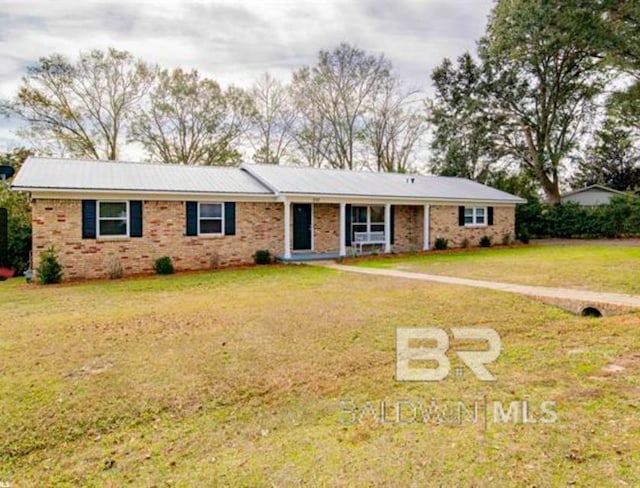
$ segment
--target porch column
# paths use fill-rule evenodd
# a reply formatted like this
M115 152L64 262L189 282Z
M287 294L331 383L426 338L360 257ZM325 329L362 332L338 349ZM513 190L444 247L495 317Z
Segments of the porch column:
M423 250L430 250L430 205L425 203L424 208L423 231Z
M340 225L339 234L339 240L340 238L339 247L339 256L346 256L346 203L339 203L340 208L339 211L340 212L339 219L339 227Z
M385 225L384 230L385 228L385 236L384 253L391 253L391 204L386 202L385 207L385 215L384 219Z
M284 259L291 259L291 210L290 201L285 199L284 202Z

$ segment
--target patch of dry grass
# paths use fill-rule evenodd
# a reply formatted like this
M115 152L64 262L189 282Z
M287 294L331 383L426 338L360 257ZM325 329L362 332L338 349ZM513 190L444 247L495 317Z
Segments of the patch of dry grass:
M204 485L413 486L471 484L476 486L633 485L640 482L640 365L634 355L640 348L639 315L587 320L512 294L341 273L319 268L283 267L29 289L15 280L0 284L3 322L0 331L0 480L13 486L78 485ZM395 382L395 330L396 326L494 326L502 336L503 353L491 369L499 380L493 384L481 383L469 373L434 384ZM429 403L432 399L473 401L485 398L505 403L526 398L538 419L540 401L557 401L558 422L551 424L492 424L383 423L371 415L361 415L357 422L345 424L339 408L342 399L362 409L367 403L393 405L400 400Z
M512 248L492 249L479 249L441 253L429 253L391 258L366 260L355 263L363 266L376 267L390 267L402 270L518 284L569 288L635 294L640 294L640 247L608 246L591 245L567 246L532 245Z

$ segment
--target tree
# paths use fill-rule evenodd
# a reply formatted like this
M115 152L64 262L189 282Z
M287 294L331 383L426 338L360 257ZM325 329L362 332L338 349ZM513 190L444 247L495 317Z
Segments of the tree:
M491 172L486 184L492 187L521 197L525 199L530 203L540 201L539 188L535 179L529 170L522 168L523 169L513 170L499 169Z
M260 163L279 164L286 154L291 142L291 131L294 123L295 115L291 103L288 90L284 85L266 72L255 82L249 92L255 111L251 121L251 127L249 131L249 138L254 148L254 160Z
M640 129L640 5L637 1L617 0L608 0L600 4L601 20L596 29L586 40L603 53L608 59L613 67L631 80L624 89L615 91L609 99L608 107L610 116L617 118L620 122L629 127Z
M476 62L469 52L458 57L455 67L450 59L445 59L432 73L431 77L435 87L435 97L428 101L429 113L429 120L433 127L433 136L431 144L432 153L430 166L431 172L444 176L457 176L471 179L483 183L487 182L499 158L495 148L494 134L496 129L491 126L493 119L489 114L491 109L487 104L487 88L482 62Z
M236 145L237 139L245 132L249 119L253 112L251 103L247 95L239 88L230 87L224 93L216 81L201 77L196 70L186 72L179 68L170 72L166 70L161 71L150 93L148 106L138 110L132 127L130 140L141 143L153 160L169 163L211 165L230 165L237 164L241 157Z
M602 90L602 65L596 51L587 45L576 31L586 29L598 21L591 2L550 0L543 2L532 0L500 0L493 10L486 37L481 43L480 52L485 66L489 84L486 94L493 114L501 118L496 135L496 147L502 155L517 159L534 173L550 203L560 202L559 182L562 166L586 129L596 109L595 98Z
M571 185L574 189L596 184L600 184L621 191L636 190L640 189L640 150L634 146L630 136L630 131L616 126L609 120L601 130L597 131L595 143L589 149L586 157L578 161L576 172L571 181Z
M27 194L14 192L9 189L10 182L0 182L0 208L6 208L8 212L8 256L0 256L0 265L5 262L19 274L24 272L29 266L29 260L31 248L31 239L32 231L29 199ZM12 166L17 173L24 161L32 154L28 149L18 148L0 155L0 165Z
M319 157L325 163L333 167L353 169L357 166L357 142L363 135L368 122L367 111L371 99L384 88L391 75L391 64L382 56L367 55L364 51L343 43L332 51L320 51L317 65L310 67L304 67L293 74L293 94L296 106L304 110L300 119L304 123L298 129L297 141L315 145L305 152L312 152L315 158Z
M423 114L423 105L417 93L403 91L397 79L391 77L384 88L374 94L370 107L370 119L365 127L364 133L365 139L375 159L377 171L396 172L404 173L410 170L415 147L426 131L426 118Z
M295 115L291 132L294 149L292 159L296 164L314 167L320 167L324 165L332 151L333 143L330 128L330 123L314 105L305 102L302 88L297 94L297 87L293 86L294 93L293 100Z
M118 159L120 150L126 136L133 109L140 103L153 79L154 69L141 61L134 58L130 53L110 48L106 51L97 50L80 54L79 59L74 63L58 53L41 59L35 65L30 66L17 95L13 100L2 104L3 111L26 122L26 128L20 131L20 135L30 140L45 151L60 150L73 156L94 159Z
M640 80L635 82L625 90L620 90L612 93L607 102L607 111L610 118L617 121L621 125L625 127L633 128L637 135L640 130Z

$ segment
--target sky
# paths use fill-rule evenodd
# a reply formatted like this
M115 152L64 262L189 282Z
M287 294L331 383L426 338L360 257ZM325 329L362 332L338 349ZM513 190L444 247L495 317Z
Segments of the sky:
M473 50L476 42L483 33L493 0L218 0L214 1L144 0L0 0L0 99L14 96L27 67L39 58L56 52L75 58L80 51L112 47L129 51L146 61L170 68L195 69L225 85L249 86L261 73L268 72L284 81L289 80L292 72L302 66L315 64L319 49L331 50L341 42L347 42L371 53L383 53L392 63L399 77L411 87L431 93L429 74L446 57L454 58L467 50ZM13 133L16 124L3 118L0 122L0 150L6 150L20 143Z

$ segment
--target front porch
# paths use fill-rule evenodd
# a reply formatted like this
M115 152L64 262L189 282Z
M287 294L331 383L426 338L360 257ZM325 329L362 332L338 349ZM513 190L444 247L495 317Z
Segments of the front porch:
M315 198L311 201L307 200L286 198L282 201L284 209L284 235L283 252L275 257L281 261L287 262L335 259L356 253L360 254L368 251L387 254L393 252L394 248L401 251L429 249L429 205L412 202L366 201L339 201Z
M290 258L285 258L284 255L276 255L275 257L277 261L288 263L301 262L319 261L328 260L335 260L341 258L339 252L293 252Z

